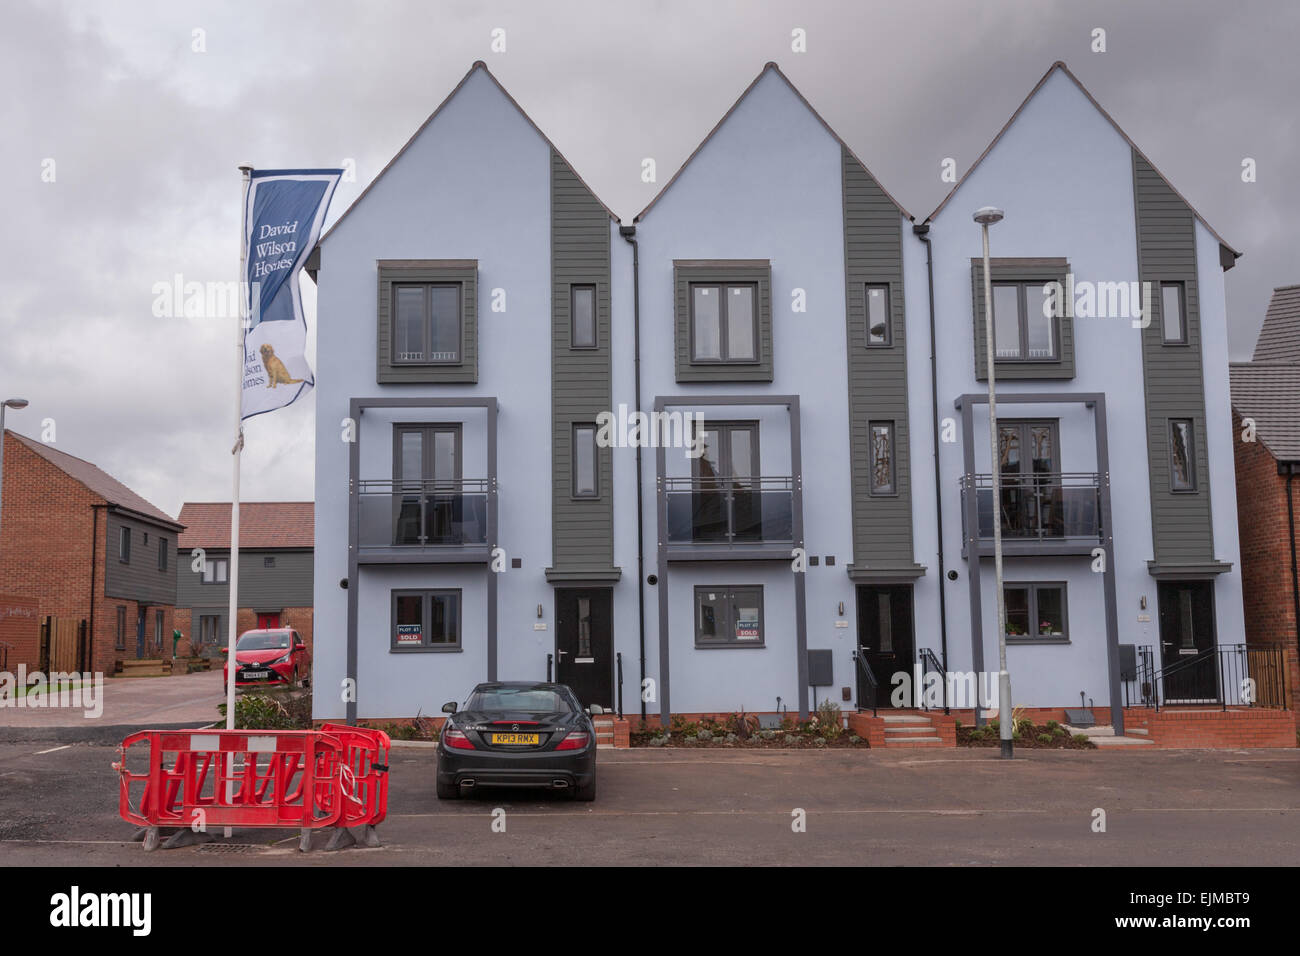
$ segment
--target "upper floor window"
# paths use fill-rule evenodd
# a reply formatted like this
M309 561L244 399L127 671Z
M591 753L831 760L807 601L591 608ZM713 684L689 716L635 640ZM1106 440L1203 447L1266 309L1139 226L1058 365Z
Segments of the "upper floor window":
M890 312L889 289L888 285L867 285L866 290L867 347L884 347L892 344L892 324Z
M894 448L895 443L894 436L895 431L893 422L870 422L871 466L869 492L872 496L891 496L897 494L896 471Z
M1163 342L1167 344L1186 344L1187 338L1185 299L1185 288L1183 282L1166 282L1160 284L1162 331Z
M395 283L392 288L392 360L394 364L421 364L425 365L458 364L462 361L462 288L460 283Z
M599 498L599 493L597 445L596 438L597 428L593 425L582 424L573 426L572 484L571 495L576 498Z
M129 563L130 559L131 543L131 529L128 527L121 527L119 533L119 561L123 563Z
M1170 487L1173 492L1193 492L1197 489L1196 478L1196 459L1194 422L1190 419L1170 419L1169 426L1170 465Z
M1044 283L1040 281L1025 282L997 282L993 284L994 346L996 361L1051 361L1059 358L1055 318L1043 290Z
M169 553L169 546L167 538L159 538L158 543L158 571L165 571L168 569Z
M570 310L571 332L570 347L574 349L597 349L596 290L595 285L572 285L570 292Z
M692 309L692 345L691 360L695 363L752 363L758 360L758 320L756 306L756 286L752 284L716 284L694 283L690 286Z
M227 558L205 558L201 579L203 584L227 584L229 567Z

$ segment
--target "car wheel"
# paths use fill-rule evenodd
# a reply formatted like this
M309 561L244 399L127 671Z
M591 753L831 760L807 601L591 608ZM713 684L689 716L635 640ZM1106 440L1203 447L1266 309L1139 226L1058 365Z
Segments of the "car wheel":
M596 794L596 783L594 777L589 783L584 786L576 787L573 792L573 799L577 801L590 802L595 800Z
M454 782L445 782L441 779L436 779L436 795L439 800L450 800L459 799L461 794L459 785Z

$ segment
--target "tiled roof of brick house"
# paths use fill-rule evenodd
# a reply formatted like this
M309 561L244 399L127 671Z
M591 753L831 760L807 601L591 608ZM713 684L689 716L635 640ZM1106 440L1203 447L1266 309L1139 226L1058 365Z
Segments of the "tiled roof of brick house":
M1300 362L1257 362L1231 363L1229 368L1233 409L1241 416L1255 420L1257 437L1278 461L1300 461Z
M1300 284L1275 288L1267 310L1265 321L1260 331L1253 357L1255 362L1300 362Z
M181 523L174 519L94 464L56 449L47 444L6 429L7 434L111 504L173 527L179 528Z
M241 548L312 548L314 541L314 502L241 502L240 507L240 531L239 542ZM178 547L184 549L197 547L221 549L230 547L231 504L227 502L189 502L182 505L180 519L187 529L179 536Z

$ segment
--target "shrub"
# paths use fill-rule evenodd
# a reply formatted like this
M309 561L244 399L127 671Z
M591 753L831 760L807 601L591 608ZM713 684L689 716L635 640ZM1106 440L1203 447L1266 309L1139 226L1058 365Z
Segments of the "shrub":
M283 689L253 694L249 693L237 696L235 703L235 728L250 730L279 730L310 729L312 725L312 695L292 689ZM224 701L217 706L222 717L226 717L226 706Z
M1052 735L1048 733L1038 734L1037 741L1043 744L1048 744L1052 743L1054 739Z
M1072 740L1076 743L1090 743L1090 738L1085 734L1073 734Z
M818 733L822 738L830 740L838 737L842 731L842 712L840 706L832 700L824 700L817 708Z

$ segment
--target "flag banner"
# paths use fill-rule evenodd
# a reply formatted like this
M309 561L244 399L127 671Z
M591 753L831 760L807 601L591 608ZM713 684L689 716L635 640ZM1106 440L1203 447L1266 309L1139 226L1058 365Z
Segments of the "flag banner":
M311 170L252 170L242 215L246 248L245 301L248 319L245 326L241 416L242 420L289 405L314 386L314 376L305 356L306 324L300 297L299 274L318 238L332 196L343 170L315 169Z

